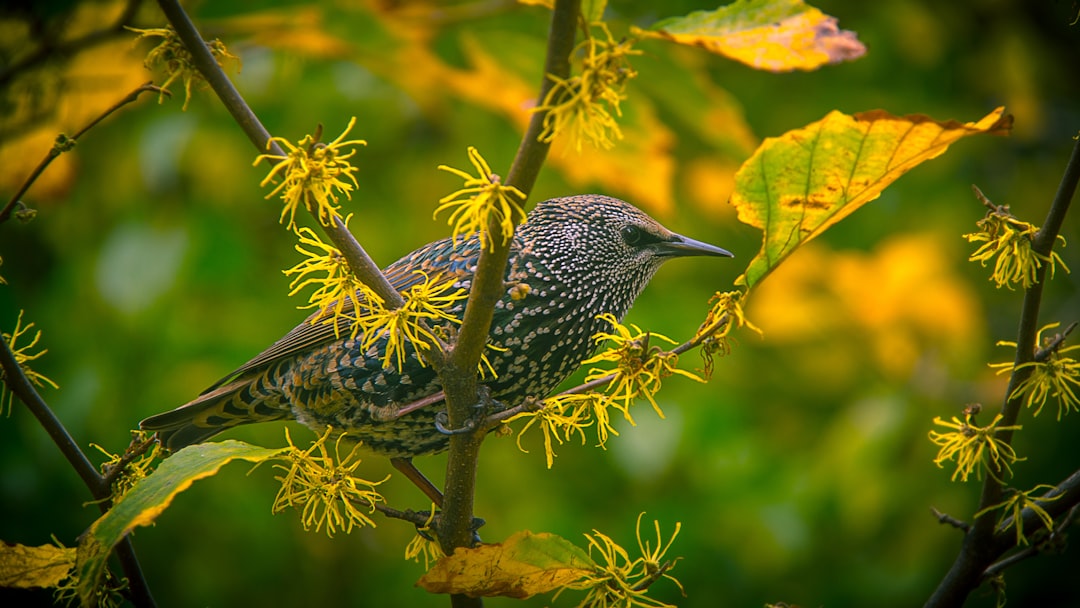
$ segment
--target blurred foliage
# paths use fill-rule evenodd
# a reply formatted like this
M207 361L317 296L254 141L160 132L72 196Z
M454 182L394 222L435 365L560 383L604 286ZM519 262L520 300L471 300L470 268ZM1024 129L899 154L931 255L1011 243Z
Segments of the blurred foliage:
M643 41L620 124L625 139L610 152L555 150L533 193L533 201L590 190L618 196L645 208L678 232L722 245L747 263L760 246L760 233L738 223L727 203L736 170L762 139L813 122L836 108L847 113L876 109L971 121L1004 104L1017 120L1009 138L975 138L898 181L877 200L789 259L751 297L748 313L765 338L746 331L706 385L672 379L658 398L667 420L643 413L602 451L569 443L549 471L536 443L523 455L509 438L490 438L482 452L477 513L487 519L482 536L496 542L523 528L573 538L593 528L627 539L639 511L683 531L667 555L684 557L674 569L688 596L660 582L656 597L685 606L750 605L779 601L810 605L919 605L941 578L959 548L960 534L931 517L930 506L970 519L978 487L953 483L932 463L936 449L927 439L934 415L949 419L968 401L999 405L1005 385L988 366L995 340L1014 339L1020 294L995 290L961 238L985 212L969 190L972 183L1024 220L1041 223L1080 122L1080 82L1075 78L1080 36L1071 2L885 0L877 3L825 0L819 6L868 45L866 58L808 73L766 74L700 51ZM182 403L274 341L303 317L281 271L297 263L292 236L276 224L280 208L264 199L252 146L209 92L197 90L185 114L177 96L159 105L149 96L98 126L50 168L23 200L40 211L32 224L8 223L0 234L0 329L11 331L22 308L43 332L37 370L63 387L43 393L78 441L121 451L139 419ZM382 265L447 232L431 213L456 180L434 168L460 162L467 145L482 149L497 173L506 171L540 80L547 10L499 0L449 3L351 0L314 4L217 1L188 6L206 36L221 38L243 63L235 82L272 133L295 140L321 123L336 134L356 115L354 135L370 142L354 157L360 186L346 206L354 233ZM270 514L277 485L269 472L234 465L179 496L152 528L139 529L133 538L150 582L162 605L447 605L414 586L423 568L402 558L413 528L377 517L378 527L331 539L304 531L293 516ZM122 34L10 78L6 70L33 53L35 40L69 41L114 22L125 2L68 0L7 5L0 14L0 192L11 193L62 131L70 133L146 79L143 48ZM32 417L18 405L0 423L0 539L39 546L53 533L68 546L97 517L86 491ZM692 337L714 291L726 289L743 265L690 259L663 268L627 320L678 339ZM1016 441L1018 487L1057 481L1076 468L1071 416L1059 425L1046 416L1025 423ZM1080 604L1080 590L1060 582L1078 570L1076 549L1023 563L1007 572L1009 600L1017 605ZM616 32L716 5L689 0L644 4L615 0L606 13ZM1059 273L1044 295L1044 319L1071 322L1080 305L1076 274ZM424 509L428 502L396 475L379 488L393 507ZM228 436L268 446L284 445L281 424L238 429ZM1066 266L1079 269L1075 213L1064 228ZM50 595L4 590L1 603L49 603ZM164 21L151 2L135 18L138 27L160 27ZM417 463L440 484L444 456ZM390 465L369 457L364 477L379 480ZM992 606L995 598L983 589L969 605Z

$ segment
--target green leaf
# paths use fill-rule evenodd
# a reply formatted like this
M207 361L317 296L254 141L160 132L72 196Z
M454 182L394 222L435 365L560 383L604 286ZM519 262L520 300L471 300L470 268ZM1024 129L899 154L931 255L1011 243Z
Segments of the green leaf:
M838 29L837 20L798 0L738 0L732 4L710 11L698 11L685 16L666 19L655 24L648 30L634 29L638 35L665 39L681 44L700 47L758 69L776 72L817 69L823 65L856 59L865 54L866 49L853 32Z
M58 586L61 581L68 577L76 559L76 549L49 545L33 547L3 542L0 546L0 588L46 588Z
M185 490L195 481L216 474L224 464L237 459L258 463L283 453L287 448L266 448L232 440L199 444L184 448L163 461L159 467L135 485L106 513L92 524L80 538L77 557L78 585L79 596L84 605L93 602L100 577L104 571L106 559L114 546L135 527L149 525L166 509L176 495Z
M1005 134L1011 127L1012 115L1003 115L1004 108L998 108L976 123L940 122L923 115L893 116L881 110L848 116L834 110L821 120L778 137L767 139L736 173L736 183L731 202L737 209L739 220L763 230L763 247L736 283L753 286L796 249L865 204L877 198L883 189L912 168L945 152L949 145L966 136L984 133Z
M459 548L450 556L442 558L418 581L418 585L432 593L466 594L474 597L489 596L501 596L522 599L561 588L594 571L597 566L589 557L587 552L561 537L548 533L535 534L528 531L520 531L502 543L486 544L470 549Z
M602 21L603 15L607 4L607 0L582 0L581 9L582 14L588 23L592 23Z

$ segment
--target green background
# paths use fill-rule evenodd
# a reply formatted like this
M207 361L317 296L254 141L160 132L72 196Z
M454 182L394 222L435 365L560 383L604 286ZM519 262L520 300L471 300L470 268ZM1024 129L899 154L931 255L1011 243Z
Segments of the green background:
M984 363L1012 359L995 341L1014 338L1021 294L993 289L985 270L964 260L973 248L960 239L984 213L969 191L972 183L1026 220L1041 223L1080 124L1080 86L1074 75L1080 39L1068 2L974 1L951 3L888 0L815 4L868 45L867 57L810 73L768 74L704 53L648 42L624 109L632 121L635 99L648 99L673 135L674 209L655 213L670 229L734 250L736 260L684 259L664 267L627 317L631 323L681 340L693 335L715 290L726 290L756 252L761 236L737 220L687 173L697 160L718 159L733 168L751 152L697 123L707 111L688 83L701 79L732 95L729 107L760 139L800 127L835 109L851 113L877 108L973 122L1001 104L1018 119L1012 136L970 138L899 181L874 202L826 234L811 254L828 265L768 279L749 311L765 338L743 331L707 386L672 377L659 397L666 421L640 407L635 429L623 424L605 452L570 442L547 471L536 435L519 453L512 438L491 438L483 445L476 510L488 542L522 529L553 532L575 541L595 527L632 548L636 515L684 527L669 556L683 556L674 571L688 595L661 581L654 597L684 606L758 606L779 600L806 606L911 606L923 603L955 557L962 535L931 517L931 505L966 520L977 505L979 485L954 483L931 462L937 450L926 438L934 416L956 416L966 402L1001 403L1003 384ZM303 318L280 270L299 262L292 236L277 224L279 209L258 185L266 167L250 168L255 150L208 91L198 91L185 114L178 99L158 105L148 97L91 131L72 155L73 179L40 199L32 189L23 199L40 211L35 222L0 226L0 327L10 332L19 309L42 330L47 353L34 366L62 387L42 393L78 442L122 451L139 419L181 404L270 344ZM466 166L465 146L476 145L497 172L505 172L520 137L507 118L443 90L405 89L384 67L401 43L387 16L361 2L314 4L319 30L351 44L349 53L321 56L284 43L230 38L229 21L267 9L245 1L195 4L191 13L208 35L220 35L244 63L236 83L271 132L296 140L322 122L333 136L357 115L359 190L346 205L355 235L381 265L447 233L442 221L430 221L435 202L458 185L436 165ZM152 528L139 529L133 539L152 588L162 606L305 605L447 605L413 586L423 568L402 558L412 527L377 517L378 527L332 538L302 530L295 512L269 513L277 486L270 469L234 464L180 495ZM70 547L97 515L87 492L26 409L19 404L0 423L0 540L45 545L52 534ZM528 83L538 83L548 16L542 8L467 2L479 15L465 20L458 11L430 31L429 48L450 65L465 65L464 37L473 37ZM1062 479L1078 467L1076 412L1057 424L1054 403L1038 418L1022 417L1016 485L1025 488ZM930 248L902 259L917 274L932 259L946 288L893 293L896 322L876 325L845 318L847 309L874 294L892 268L880 249L902 235L925 235ZM1025 562L1007 572L1010 605L1076 605L1080 592L1070 580L1080 566L1076 548ZM607 14L616 33L711 4L612 2ZM1076 277L1060 271L1044 297L1044 321L1073 322L1080 307ZM533 201L588 190L635 200L606 181L575 187L550 163L531 194ZM844 260L873 260L854 281L863 290L843 297L830 290ZM420 494L396 476L382 487L391 507L426 509ZM280 423L235 430L228 436L270 446L284 443ZM911 320L902 311L936 306L936 296L962 324ZM1065 225L1065 263L1080 272L1075 212ZM27 604L49 601L48 594L3 591L0 597ZM370 480L386 476L389 464L373 456L361 467ZM445 456L418 459L419 467L439 481ZM915 355L890 348L886 330L898 330ZM569 591L557 600L534 598L527 605L573 605L578 595ZM811 330L784 330L786 315L818 322ZM993 606L994 596L981 588L968 605ZM139 21L150 27L164 22L149 5ZM291 14L302 7L279 1L269 8ZM800 310L804 298L825 309ZM35 159L44 149L18 150Z

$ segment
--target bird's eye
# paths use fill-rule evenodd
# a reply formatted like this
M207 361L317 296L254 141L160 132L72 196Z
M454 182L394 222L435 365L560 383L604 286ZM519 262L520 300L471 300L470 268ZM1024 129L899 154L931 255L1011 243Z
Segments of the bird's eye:
M642 232L640 228L630 225L620 228L620 234L625 243L632 246L638 244L642 237Z

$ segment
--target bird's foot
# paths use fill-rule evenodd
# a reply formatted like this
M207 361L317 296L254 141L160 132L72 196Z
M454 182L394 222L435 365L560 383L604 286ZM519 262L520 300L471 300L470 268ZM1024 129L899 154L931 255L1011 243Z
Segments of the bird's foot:
M434 423L437 430L444 435L458 435L472 432L477 429L490 412L506 409L505 404L492 398L490 388L482 385L477 390L479 400L473 407L473 412L460 428L452 429L448 427L449 423L447 412L441 411L436 415Z
M418 534L422 537L431 541L437 540L433 535L433 531L438 528L441 516L441 512L437 512L432 516L430 511L419 511L416 514L424 517L427 523L423 526L416 524ZM482 541L478 533L479 529L486 524L485 519L478 517L474 517L470 526L474 543L481 543Z

